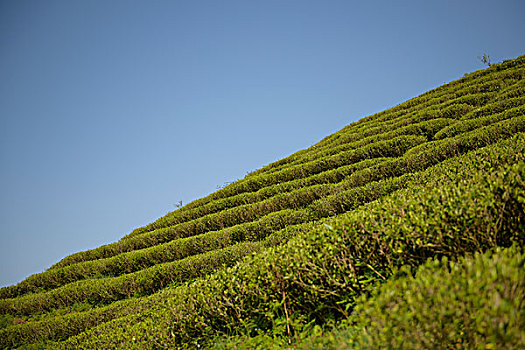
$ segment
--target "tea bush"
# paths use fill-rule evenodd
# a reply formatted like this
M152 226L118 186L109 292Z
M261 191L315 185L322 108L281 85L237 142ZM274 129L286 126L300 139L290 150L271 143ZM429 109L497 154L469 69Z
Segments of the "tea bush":
M509 246L513 242L524 243L524 217L525 163L520 163L473 179L411 194L398 192L395 197L381 200L319 226L307 235L295 238L280 247L263 251L238 265L177 289L176 294L145 315L139 314L121 318L102 325L77 337L70 338L64 345L75 347L83 345L94 347L98 344L115 345L132 348L151 338L167 346L188 346L194 342L202 343L216 335L242 331L249 335L260 330L289 327L297 321L296 328L313 319L320 322L347 315L355 303L357 297L376 283L386 278L403 265L418 266L430 257L459 256L497 246ZM296 331L292 328L286 335L292 338ZM282 319L294 320L283 324Z
M525 334L523 330L525 301L525 256L522 250L515 247L508 249L499 249L454 261L446 258L431 260L417 270L417 274L413 278L409 269L401 269L399 276L388 281L374 292L372 296L357 303L354 313L344 331L340 332L337 343L323 344L323 347L363 349L441 349L464 348L503 349L521 349L525 347Z
M215 341L224 346L275 348L331 344L365 344L385 337L363 338L356 327L350 333L329 331L332 326L357 315L351 313L369 294L393 278L403 265L412 271L429 259L453 259L501 246L523 245L525 122L523 103L525 60L523 56L465 76L380 113L362 119L329 136L309 148L264 167L202 199L196 200L108 245L69 256L42 273L34 275L16 285L0 289L0 347L37 348L149 348L210 346ZM446 347L513 346L513 340L459 340L442 335L443 344L454 344ZM422 310L420 319L428 334L433 326L424 325L426 314ZM413 337L416 344L423 344L423 337ZM407 326L404 331L419 331Z

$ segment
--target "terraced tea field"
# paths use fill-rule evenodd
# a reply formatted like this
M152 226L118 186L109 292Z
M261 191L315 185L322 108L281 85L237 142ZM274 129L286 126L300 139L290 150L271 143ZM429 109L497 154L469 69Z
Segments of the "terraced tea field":
M525 55L470 74L382 112L364 118L327 137L315 145L252 172L244 178L133 231L116 242L68 256L44 272L30 276L19 284L0 289L0 345L4 348L121 349L194 348L422 348L525 348L525 260L523 250L525 232Z

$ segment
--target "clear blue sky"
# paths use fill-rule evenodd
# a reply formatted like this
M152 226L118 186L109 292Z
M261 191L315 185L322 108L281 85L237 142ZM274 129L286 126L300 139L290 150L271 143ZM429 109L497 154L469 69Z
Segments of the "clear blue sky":
M148 223L174 209L173 203L186 203L215 191L217 186L243 177L246 173L309 146L353 121L397 104L484 66L476 57L487 52L495 62L525 54L525 1L266 1L118 1L50 1L0 0L0 286L13 284L34 273L42 271L68 254L115 241L135 228Z

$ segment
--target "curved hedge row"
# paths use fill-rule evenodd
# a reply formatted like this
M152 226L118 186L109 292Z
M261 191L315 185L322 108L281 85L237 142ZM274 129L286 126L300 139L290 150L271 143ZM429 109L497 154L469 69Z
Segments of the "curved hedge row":
M474 130L480 127L485 126L504 120L525 115L525 106L522 105L518 107L510 109L500 113L486 116L482 117L478 117L475 119L466 119L452 125L445 127L435 134L435 138L440 139L452 137L466 132Z
M116 301L110 304L90 309L86 311L66 313L65 315L44 314L40 317L30 322L17 324L5 329L0 329L0 345L8 347L16 347L26 343L54 341L60 340L79 333L84 330L95 326L99 323L109 321L113 319L128 315L136 314L149 309L157 303L172 296L176 289L168 287L148 296L140 297L134 297L122 300ZM262 246L266 248L276 246L290 237L302 232L307 231L311 228L312 224L308 223L304 224L290 225L283 229L271 235L261 242Z
M359 133L359 139L351 142L344 142L336 146L327 148L323 148L307 153L284 165L267 171L266 174L270 174L287 168L296 165L316 160L342 152L348 151L371 144L376 142L389 140L404 135L409 135L424 136L429 140L433 139L435 133L450 124L456 121L450 118L437 118L433 119L420 121L414 119L404 120L400 123L386 127L380 128L382 132L378 133L379 129L373 128L375 130Z
M190 237L187 250L213 250L208 253L192 256L171 262L159 264L117 277L92 280L84 280L71 283L45 293L24 295L13 299L0 300L0 314L8 313L26 315L32 313L37 313L59 307L67 306L77 302L88 301L92 303L105 303L136 295L142 295L156 291L173 282L178 273L185 269L188 264L200 274L199 267L201 263L194 264L191 259L196 257L200 262L201 258L208 255L214 258L231 248L231 245L249 237L243 228L236 230L228 230L222 231L202 237ZM340 193L346 198L351 197L352 201L345 203L344 208L336 206L337 212L345 211L374 200L404 186L410 178L404 178L373 182ZM339 193L318 200L309 208L298 215L289 215L295 223L306 222L309 218L326 216L326 208L331 207L342 197ZM256 230L253 234L258 238L262 238L261 226L257 225ZM218 264L210 264L207 272L213 271ZM179 252L180 244L174 249ZM209 264L206 260L201 260L205 264ZM149 276L151 281L145 280ZM335 215L331 211L329 215Z
M171 289L166 289L145 299L132 299L133 304L129 304L124 301L117 302L105 307L95 309L85 312L57 317L47 317L45 320L14 326L0 332L1 338L6 339L2 344L10 344L14 346L28 341L26 334L32 334L35 341L48 339L55 340L74 335L97 324L96 320L101 319L106 321L129 314L135 314L152 306L154 300L158 301L168 297ZM411 185L407 190L407 197L412 193L420 193L419 186L434 187L455 182L459 179L472 177L473 173L480 173L488 172L504 164L525 160L525 136L521 134L512 138L461 156L445 160L437 165L429 168L422 173L415 174L410 178ZM288 238L308 234L314 226L313 224L290 226L269 236L263 243L266 246L276 246ZM369 184L370 191L374 190L374 184ZM354 207L358 206L363 203L356 201ZM67 326L70 321L74 325L70 327ZM143 302L148 305L141 306Z
M295 157L294 160L268 170L265 172L270 173L289 165L298 163L303 159L312 159L317 154L335 152L340 149L350 148L350 145L356 145L376 139L381 139L388 136L390 130L403 133L407 132L411 134L418 131L405 131L403 127L415 128L414 122L421 122L427 120L432 124L436 119L447 120L451 122L455 119L465 119L483 116L498 112L521 105L525 102L522 96L514 96L514 92L508 99L500 99L501 95L493 95L499 100L494 103L489 104L477 109L469 104L463 103L457 103L456 99L446 100L438 105L434 104L426 108L402 115L397 118L378 123L376 122L371 129L366 124L358 128L352 128L352 133L348 133L340 136L336 146L330 144L317 148L313 151L301 153L301 157ZM502 87L502 83L500 79L496 79L494 82L490 82L491 90L486 87L479 89L485 93L488 91L492 92ZM429 139L444 126L426 131L420 131L419 134L426 135ZM401 119L399 122L392 124L396 119ZM377 135L378 131L382 134ZM497 83L494 87L493 83ZM468 99L472 99L471 95Z
M244 242L235 245L182 259L172 262L156 265L133 273L111 278L78 281L44 293L26 295L13 299L0 300L0 314L28 315L71 305L75 303L87 301L91 304L103 304L135 296L149 295L171 284L178 283L211 273L224 265L231 265L246 255L258 251L262 248L262 243Z
M525 62L524 57L494 66L433 90L393 108L358 121L307 149L271 164L204 198L193 202L132 233L116 243L70 256L43 273L32 276L16 286L0 289L0 347L13 347L37 342L33 347L96 348L104 347L149 348L209 345L216 336L239 334L238 341L260 334L253 341L270 339L286 347L312 331L348 315L360 295L389 278L400 265L419 266L427 257L459 255L524 241L524 188L525 120L523 105ZM234 268L221 270L225 264Z
M291 192L308 186L331 183L336 183L353 172L368 167L373 164L383 161L385 157L375 157L370 159L366 159L358 162L325 170L306 177L278 183L264 187L254 192L241 193L237 195L217 200L198 208L185 212L174 212L163 217L157 220L155 226L162 228L197 219L202 216L229 209L238 206L260 202L280 194ZM123 240L139 235L140 233L136 231L124 237ZM151 232L146 230L144 233Z
M438 105L444 102L464 95L485 92L490 92L499 90L502 85L510 85L515 83L525 77L525 69L520 67L525 63L525 58L522 56L512 61L492 66L488 69L471 73L462 78L426 92L418 96L389 109L361 119L345 127L341 130L327 137L311 148L324 146L334 138L336 138L350 130L363 125L391 118L396 118L421 109L434 105Z
M452 90L445 94L434 96L434 99L439 97L439 103L445 103L445 107L454 104L454 100L450 101L451 93L455 97L482 92L493 92L498 90L505 86L513 83L517 80L523 79L525 75L525 69L516 69L508 71L504 70L500 72L491 74L480 74L475 76L483 80L488 79L485 83L479 84L474 84L456 91ZM324 149L327 145L324 139L319 143L306 150L300 151L295 154L280 161L273 163L266 167L250 174L248 177L252 177L264 171L269 173L275 171L275 167L279 168L279 164L291 163L287 160L293 159L297 159L297 156L309 154L316 150L316 147L322 146ZM210 202L211 198L207 197L191 203L175 213L196 207ZM465 79L461 79L457 82L447 84L447 89L451 89L459 83L463 83ZM440 109L435 104L435 100L423 105L436 109ZM421 104L417 104L408 109L410 111L417 107L414 113L421 109ZM454 113L460 113L460 116L470 110L461 110ZM436 94L432 91L414 99L420 99L430 93ZM355 129L358 124L362 124L361 121L350 125ZM142 232L143 228L139 228L132 233L133 235L138 232ZM442 115L449 115L448 111L444 110ZM360 130L353 134L359 135L362 131ZM395 108L388 111L392 111L399 108ZM508 63L503 66L510 66ZM378 126L376 124L376 131ZM384 112L379 114L385 114Z
M315 186L292 192L293 196L287 195L284 199L276 197L283 202L272 205L280 205L279 209L294 208L309 205L309 214L305 215L304 219L311 217L317 218L335 215L344 212L353 208L354 203L365 202L403 186L406 179L394 179L376 184L371 197L368 191L354 190L354 188L370 183L424 169L454 155L460 154L492 143L505 138L520 130L525 130L525 117L520 117L507 120L452 139L447 139L437 142L427 149L413 154L409 153L403 157L380 163L375 166L354 173L338 184L329 188L325 186ZM143 255L138 254L136 259L127 259L130 255L114 259L108 263L109 258L99 262L93 271L94 273L107 273L107 271L118 271L123 260L132 272L142 267L151 266L143 263ZM275 211L275 207L270 206L266 200L258 205L263 208L255 211L259 213L265 210ZM163 252L165 246L161 245L151 251L150 257ZM86 272L81 265L77 276L81 277ZM51 275L51 272L43 272L43 276ZM173 250L182 249L172 244ZM107 253L107 246L103 246L105 255ZM68 281L65 277L58 281ZM250 216L245 212L243 218ZM113 252L113 256L117 256L118 252ZM240 207L246 212L246 207ZM222 234L229 234L227 230ZM122 242L121 244L116 247L123 247ZM89 276L89 272L83 276ZM317 202L311 203L320 198Z
M522 272L525 261L522 247L514 246L510 248L495 248L483 254L468 255L459 259L431 259L417 269L417 273L413 278L412 271L408 266L403 267L384 284L374 289L371 296L364 296L358 299L352 315L331 329L324 329L316 325L303 331L297 342L292 343L293 349L471 349L521 349L525 347L525 336L522 325L525 321L525 314L516 311L524 308L525 276ZM273 334L264 333L253 337L243 335L216 337L210 345L210 349L277 349L290 347L286 337L277 337Z
M258 241L271 233L287 226L308 221L310 217L305 210L294 210L288 209L268 214L257 221L249 222L218 231L211 231L203 234L176 240L163 244L114 256L109 258L82 262L61 268L52 269L31 276L17 285L2 290L2 298L13 298L28 293L41 292L94 276L113 277L138 271L155 265L177 260L218 249L222 249L234 244L246 241Z
M252 205L246 205L233 208L223 212L208 215L193 221L184 223L171 227L162 227L152 231L148 231L125 240L102 246L98 248L71 255L54 265L54 268L65 266L81 261L105 258L128 251L140 249L169 241L173 239L202 233L209 229L230 220L235 223L239 223L234 219L238 216L240 221L252 220L263 215L252 209ZM397 156L401 155L411 148L426 141L424 137L408 135L391 140L370 145L361 149L318 160L271 176L261 176L242 183L233 189L234 193L239 193L252 191L262 187L297 178L302 178L319 173L327 169L331 169L350 164L356 163L368 158ZM263 209L266 204L261 202L257 205ZM274 198L268 199L275 203L280 201ZM288 195L284 194L279 197L285 200ZM304 199L296 198L303 203ZM278 210L287 208L281 206Z
M278 183L264 187L254 192L241 193L236 195L215 200L202 205L202 206L189 209L186 206L171 213L155 221L155 226L161 227L172 226L181 223L194 220L206 215L229 209L237 206L256 203L282 193L289 192L304 187L318 184L339 182L343 178L353 171L367 167L371 164L382 161L385 157L373 157L375 158L365 159L356 163L345 165L332 169L328 169L304 178L300 178ZM125 236L120 240L125 240L140 234L149 232L144 228L140 228ZM59 266L61 263L54 266Z
M498 100L501 99L513 98L518 97L525 95L525 80L520 80L514 84L504 89L498 96Z
M67 266L50 269L38 274L33 275L16 285L0 289L0 297L5 298L12 298L28 292L36 292L53 288L85 278L99 274L106 276L114 276L124 273L129 273L154 264L168 261L175 256L184 256L188 250L178 246L180 239L176 240L146 248L125 253L102 259L81 261ZM345 166L315 175L305 179L277 185L265 192L271 194L283 193L287 189L305 187L309 185L328 183L337 183L357 170L383 161L383 158L378 159L366 160L356 164ZM298 211L284 210L284 211L271 213L257 221L240 224L223 229L227 231L218 233L225 234L229 232L244 230L251 233L244 236L253 238L267 233L269 222L273 222L282 215L290 217L281 220L281 224L294 224L297 219L293 216L302 215ZM218 234L209 230L211 236ZM190 239L185 241L191 242L194 240ZM259 230L258 236L254 233ZM296 195L301 196L301 191ZM199 238L203 239L208 236Z
M313 149L327 147L339 143L338 139L343 136L350 134L357 134L364 128L368 128L372 125L376 127L400 118L405 117L409 114L417 114L428 108L437 110L442 103L450 103L450 100L469 93L477 93L481 91L469 91L467 87L461 91L455 91L451 88L455 85L455 82L446 85L451 85L444 91L444 86L426 93L415 98L407 101L395 107L385 111L363 118L356 122L350 124L339 131L327 137L317 144L311 147ZM436 93L436 90L443 90L440 95ZM499 81L498 77L491 80ZM430 98L426 98L428 94Z
M304 155L332 145L333 138L337 138L343 134L347 134L347 130L352 129L352 134L356 135L360 140L362 131L358 128L365 127L372 122L377 124L378 117L388 115L389 119L393 118L404 117L409 113L418 113L421 109L429 107L433 109L439 109L440 104L445 103L445 107L453 103L454 98L469 94L474 94L482 92L494 92L501 89L505 86L514 84L525 77L525 69L516 68L512 70L506 70L496 73L488 74L487 72L472 74L467 78L463 78L430 91L390 109L362 119L347 126L341 130L325 138L315 145L307 149L299 151L287 157L270 164L247 175L247 177L253 176L265 172L272 172L275 168L289 163ZM458 85L464 85L467 81L472 84L459 90L453 89ZM519 64L505 64L502 66L509 67ZM433 98L429 100L426 96L430 96Z
M216 199L233 196L245 192L254 192L264 187L276 184L310 176L334 168L359 162L366 159L382 157L398 157L407 150L427 140L422 137L407 135L393 139L371 144L361 148L344 152L328 157L315 160L305 164L297 165L287 169L273 173L267 174L261 174L255 177L250 177L236 182L210 195L210 199ZM157 228L165 227L164 223L154 222L153 223L135 231L134 235L151 231Z
M525 314L519 311L525 309L525 256L522 249L515 248L499 249L460 260L456 262L446 259L429 261L418 269L416 276L412 277L410 271L402 270L398 277L386 282L369 299L358 302L354 316L347 323L346 330L340 332L337 343L325 343L321 348L392 349L440 349L463 348L504 349L525 349L525 334L522 327L525 322Z
M233 334L240 331L249 334L255 331L282 327L290 338L311 320L324 320L347 314L361 293L392 274L395 269L405 265L418 266L431 256L459 256L497 246L509 246L514 242L524 243L525 201L522 194L525 190L525 164L521 162L488 175L483 175L459 183L412 193L406 191L325 223L306 236L294 238L285 245L274 249L266 250L236 266L176 289L174 296L146 312L117 319L73 337L61 344L62 348L95 348L99 346L112 346L124 348L153 348L157 346L178 347L203 342L218 334Z
M426 108L397 116L391 116L391 119L375 122L371 124L365 124L358 127L353 127L351 132L347 132L340 135L332 141L316 148L309 153L318 152L345 144L349 144L358 142L365 138L394 130L398 128L429 120L443 118L452 119L456 119L472 110L472 107L464 103L454 103L445 99L442 105L433 105ZM271 170L267 172L272 173Z
M167 229L159 229L156 231L150 231L150 233L145 233L125 241L128 246L135 246L131 250L143 248L153 243L146 243L146 246L140 242L144 239L145 241L156 236L166 236L166 231L170 231L173 230L168 227ZM498 133L507 135L507 137L516 132L522 131L523 125L523 118L517 118L519 119L513 118L510 120L513 121L503 125L509 125L511 129L507 130L497 130ZM412 154L423 147L428 149L433 147L436 145L434 143L430 142L423 143L422 138L416 140L417 136L413 136L412 139L421 145L418 147L409 147L413 145L412 143L408 148L409 150L408 154ZM71 260L79 258L79 256L88 256L88 259L94 259L89 257L90 254L94 254L90 251L86 251L69 257L67 259ZM123 245L121 241L110 245L97 248L97 251L108 251L108 248L114 246ZM334 158L329 158L329 160L321 159L311 163L321 164L325 164ZM54 266L62 266L72 263L65 259L60 263ZM371 144L377 152L380 148L382 143L380 141L380 145L376 144ZM107 257L107 255L99 256L101 255L92 255L96 258L103 257ZM164 241L159 241L154 239L153 244L161 243ZM391 140L398 142L402 137ZM273 181L277 181L279 177L273 177ZM493 137L488 135L489 138L493 138L498 139L498 136ZM383 151L383 156L385 155L384 153L388 153L388 151ZM338 160L342 157L340 156L336 156ZM283 179L283 181L290 180L287 178ZM331 168L332 168L338 165L332 165ZM398 154L401 153L397 149ZM406 147L401 150L405 150ZM350 158L354 158L351 155ZM300 176L298 173L296 176ZM191 224L194 226L196 224ZM296 168L300 168L299 166ZM304 171L303 174L304 177Z
M405 135L415 135L424 136L428 139L432 139L434 134L444 127L455 121L449 118L440 118L428 120L424 118L420 120L412 118L400 122L387 128L375 128L371 131L366 133L358 133L359 137L350 142L346 142L336 147L308 152L303 152L299 151L295 155L301 154L301 157L296 156L293 161L288 162L284 167L277 166L273 167L264 173L268 175L278 171L281 171L291 166L302 164L326 157L353 150L360 147L366 146L375 142L390 140L397 137ZM179 213L176 211L156 221L159 222L164 221L159 227L167 224L166 222ZM139 233L138 229L131 234L125 237L130 237ZM383 132L378 134L378 130ZM264 187L261 191L269 187Z

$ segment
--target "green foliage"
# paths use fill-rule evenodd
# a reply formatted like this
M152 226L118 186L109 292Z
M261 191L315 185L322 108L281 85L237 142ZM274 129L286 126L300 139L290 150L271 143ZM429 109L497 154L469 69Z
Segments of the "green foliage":
M523 327L525 320L525 273L525 256L522 250L514 247L512 249L498 250L454 261L445 258L441 260L431 260L417 270L417 274L413 278L410 269L401 269L397 277L391 279L375 291L372 296L358 301L354 314L331 342L326 335L323 347L336 348L369 349L458 349L469 348L492 349L521 349L525 347L525 333Z
M174 239L202 233L212 230L233 225L237 223L254 220L273 211L304 206L310 201L320 198L325 190L320 187L314 188L298 189L303 192L296 192L291 195L278 195L274 198L267 199L273 203L257 203L258 207L249 204L243 205L217 213L204 216L195 220L172 226L163 227L114 243L102 246L92 250L74 254L62 260L55 268L65 266L82 261L99 259L164 243ZM306 177L331 169L359 162L369 158L398 156L403 154L408 149L425 141L424 137L409 135L382 142L378 142L368 146L349 152L344 152L330 157L317 160L272 174L251 178L233 187L228 187L222 190L230 188L229 195L235 195L241 193L254 191L262 187Z
M0 329L2 329L6 328L14 323L14 317L8 314L5 314L0 316Z
M272 213L258 220L234 226L218 231L211 231L203 234L171 241L167 243L118 255L108 258L82 262L61 268L51 269L39 274L35 274L17 285L3 291L3 295L11 298L22 295L28 292L41 292L87 278L97 278L117 276L134 272L156 265L186 258L191 256L225 248L234 244L245 241L256 241L262 239L267 235L286 226L308 221L309 217L306 212L299 210L285 210Z
M435 135L436 139L443 139L448 137L452 137L478 128L484 126L489 125L496 122L525 115L525 106L519 106L519 107L508 109L503 112L495 114L491 113L486 116L481 116L481 114L475 119L467 119L465 120L446 127L442 129Z
M191 202L146 226L137 229L117 242L68 256L48 270L32 276L14 286L0 289L0 346L8 348L151 348L208 346L246 348L327 347L365 341L358 329L348 326L340 332L330 332L330 328L351 316L357 300L372 293L377 300L384 300L374 290L391 279L402 266L410 266L411 272L430 258L447 257L451 260L498 246L523 245L524 207L525 116L523 107L525 87L525 56L465 76L385 111L363 118L304 150L262 168L204 198ZM427 334L433 330L431 306L417 313ZM448 347L472 347L483 343L472 337ZM395 344L395 333L377 337L386 344ZM413 311L424 305L419 299L405 300ZM452 275L437 274L435 279L424 279L428 286ZM514 340L499 341L500 334L492 344L503 348ZM506 310L498 310L483 313L499 318ZM440 325L444 329L464 327L465 323ZM409 290L415 282L407 278L402 288ZM450 301L450 313L464 310ZM484 308L489 299L481 298L476 307ZM405 310L400 316L400 327L407 318ZM418 331L407 323L406 331ZM421 343L425 338L409 335Z
M210 252L189 257L184 259L157 265L132 273L113 278L106 278L91 280L86 280L68 284L59 288L44 293L24 295L18 298L0 300L0 314L17 314L24 315L46 311L80 302L87 301L91 304L102 304L139 295L147 295L174 283L178 283L208 274L225 265L231 265L245 255L255 252L261 248L261 244L246 242L230 246L223 249L217 249Z
M70 338L68 346L111 344L133 348L132 338L145 340L152 337L169 346L189 345L194 342L202 343L217 334L234 334L239 332L249 335L262 331L281 329L280 333L292 337L311 321L325 322L348 314L357 297L404 265L418 266L431 256L457 256L515 242L523 243L525 172L524 163L486 175L478 175L472 180L425 190L398 192L396 196L373 203L353 212L318 225L305 236L298 236L285 245L264 251L231 268L176 289L173 297L168 299L154 311L116 320L95 329L97 337L89 330L84 336ZM126 333L119 333L118 329L127 329Z
M478 129L454 139L435 142L426 150L414 149L408 152L406 156L388 161L381 162L350 174L341 182L332 186L315 185L296 190L284 195L277 195L267 200L255 204L250 207L244 206L234 213L242 213L239 220L249 220L269 212L269 215L257 220L215 232L211 232L172 241L166 244L159 244L150 248L138 250L101 260L68 266L62 269L53 269L30 278L17 287L18 292L33 288L41 288L47 286L57 287L62 284L74 281L83 277L98 274L116 276L123 273L129 273L155 265L216 249L220 249L232 244L246 240L257 240L274 231L281 229L284 225L304 222L310 219L330 216L344 212L405 186L411 176L395 177L428 167L454 154L462 153L471 149L493 142L514 132L516 128L523 128L523 115L484 129ZM290 208L300 208L308 204L307 212L287 211L278 212L279 217L271 213L275 210ZM227 222L228 212L224 212L225 216L221 216L221 223ZM196 227L189 231L196 235L200 232ZM120 242L115 247L126 247L125 242ZM100 251L107 253L109 246L104 246ZM208 221L208 228L213 228L213 222ZM11 294L16 290L12 287Z

